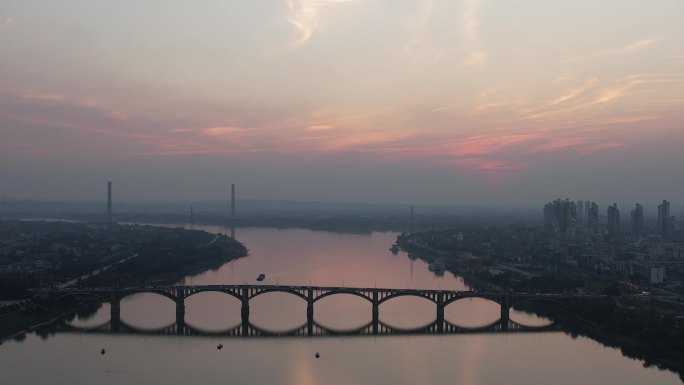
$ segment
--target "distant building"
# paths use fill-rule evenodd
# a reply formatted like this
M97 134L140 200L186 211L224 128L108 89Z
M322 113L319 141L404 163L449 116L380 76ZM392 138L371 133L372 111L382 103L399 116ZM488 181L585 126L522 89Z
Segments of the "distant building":
M562 200L557 198L555 201L548 203L544 206L544 223L547 230L558 234L562 234L570 237L574 237L576 228L576 212L577 214L576 204L568 199Z
M643 210L643 206L637 203L635 208L631 212L631 232L633 236L639 237L643 236L644 223Z
M665 272L665 268L663 267L656 267L654 266L650 268L649 281L652 284L660 284L664 282Z
M591 204L592 204L589 200L585 200L584 204L584 208L585 212L584 213L584 219L583 224L584 226L588 226L589 215L591 208Z
M658 216L657 220L658 232L664 239L669 239L673 236L675 223L675 218L670 215L670 204L667 200L663 200L661 204L658 207Z
M591 234L599 234L598 219L598 214L599 210L598 205L594 202L592 202L589 209L587 217L587 225L588 229Z
M581 225L585 223L585 214L584 203L582 200L578 200L576 204L577 224Z
M608 206L607 213L607 219L608 221L607 225L608 235L611 239L615 239L619 237L620 229L620 216L618 208L616 202L612 205Z

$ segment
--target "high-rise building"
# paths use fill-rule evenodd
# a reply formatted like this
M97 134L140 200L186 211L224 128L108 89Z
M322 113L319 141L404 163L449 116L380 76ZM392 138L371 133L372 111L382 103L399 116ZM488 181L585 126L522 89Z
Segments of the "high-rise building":
M607 225L608 233L609 237L614 239L619 236L620 228L620 216L618 208L616 203L609 206L607 210L607 218L608 222Z
M562 200L557 198L555 201L548 203L544 206L544 223L547 230L566 235L571 237L575 235L576 221L576 204L568 199Z
M586 206L590 208L589 209L587 217L587 226L591 234L599 234L598 221L598 214L599 210L598 206L595 202L591 202L591 204Z
M585 212L584 207L584 202L580 200L576 203L577 224L581 224L584 223Z
M666 224L666 218L670 218L670 204L667 200L663 200L661 204L659 205L658 206L658 215L657 219L658 221L657 225L658 233L662 234L664 227L665 222Z
M589 215L591 208L591 203L589 200L585 200L584 205L584 211L585 209L583 225L588 226L589 216Z
M635 209L631 210L631 232L633 236L640 237L643 235L644 222L643 211L643 206L637 203Z
M657 221L658 233L664 238L668 238L672 237L674 230L675 219L670 214L670 204L667 200L663 200L661 204L658 207L658 216Z

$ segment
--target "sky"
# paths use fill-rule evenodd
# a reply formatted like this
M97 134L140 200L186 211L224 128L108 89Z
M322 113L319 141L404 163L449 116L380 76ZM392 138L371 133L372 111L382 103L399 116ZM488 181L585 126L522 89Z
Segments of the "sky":
M141 1L67 0L5 0L0 3L0 196L16 199L104 200L107 181L112 180L116 199L180 201L224 199L234 182L243 198L417 204L500 205L540 205L557 197L605 202L656 202L666 198L675 205L684 203L684 29L682 0L265 0Z

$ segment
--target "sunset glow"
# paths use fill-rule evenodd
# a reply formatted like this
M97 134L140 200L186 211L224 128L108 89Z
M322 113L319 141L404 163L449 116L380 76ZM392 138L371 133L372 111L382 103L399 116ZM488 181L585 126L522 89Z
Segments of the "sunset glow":
M256 198L280 198L265 191L271 183L281 185L284 198L327 199L303 194L309 183L330 184L330 199L376 201L377 197L343 190L338 180L376 180L395 177L394 168L409 168L420 184L433 183L442 192L422 196L427 203L490 202L498 197L483 192L493 185L518 196L531 186L543 186L546 194L552 184L572 185L567 177L598 183L614 177L613 186L630 183L629 170L635 167L654 183L664 183L675 194L684 194L684 185L659 171L684 162L684 23L684 3L678 0L644 1L536 1L514 2L475 0L449 1L332 0L210 1L201 3L167 0L162 8L140 3L74 0L67 2L39 1L4 1L0 9L0 175L4 181L2 195L43 197L35 186L58 171L77 184L58 193L86 198L111 175L150 182L137 192L122 189L130 200L167 191L163 180L186 160L185 172L202 166L224 174L193 178L193 183L206 184L205 192L182 190L164 196L169 199L220 198L218 188L231 179L239 181ZM419 190L406 175L405 192L392 196L391 201L410 202ZM262 170L271 165L284 168L270 183ZM313 179L289 167L304 167L321 178ZM470 186L448 195L444 190L461 186L463 181ZM596 184L593 191L568 191L601 194L602 188ZM664 160L648 161L661 154L669 154ZM585 163L589 157L597 162L590 169ZM161 179L147 178L154 169ZM22 164L22 172L10 170Z

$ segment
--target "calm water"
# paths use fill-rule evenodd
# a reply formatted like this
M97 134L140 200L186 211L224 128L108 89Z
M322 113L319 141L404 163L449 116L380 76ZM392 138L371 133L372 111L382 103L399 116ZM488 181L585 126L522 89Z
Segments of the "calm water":
M1 383L24 384L297 384L573 384L681 384L676 374L642 366L641 362L624 357L620 352L583 337L573 338L560 332L525 334L496 334L417 336L282 338L229 338L105 335L78 333L60 333L45 340L30 334L23 342L5 341L0 348ZM185 284L231 284L254 283L259 272L267 275L264 284L324 285L467 290L462 280L449 274L439 278L430 272L424 262L410 260L405 254L393 255L388 250L397 234L381 233L355 235L294 229L284 230L255 228L238 230L237 238L250 249L249 257L231 262L216 270L185 278ZM226 330L240 323L240 303L232 297L218 293L202 293L186 299L186 323L195 328L211 331ZM306 304L300 299L284 293L269 293L250 301L250 321L256 326L275 331L295 328L306 322ZM121 320L127 324L144 329L159 329L175 322L175 304L169 300L152 294L141 294L124 299L121 304ZM337 295L318 301L315 306L315 321L330 328L353 329L371 321L371 304L355 296ZM398 298L380 305L380 321L401 328L419 327L435 320L435 304L418 298ZM445 309L445 318L451 323L463 326L482 326L498 320L499 305L485 300L471 299L455 302ZM73 321L74 326L86 328L106 323L109 318L109 305L104 305L92 317ZM512 311L511 319L526 325L546 325L547 320ZM228 228L204 227L207 231L229 233ZM313 358L316 351L321 353L321 359ZM106 347L105 356L98 352ZM215 349L220 342L222 350Z

